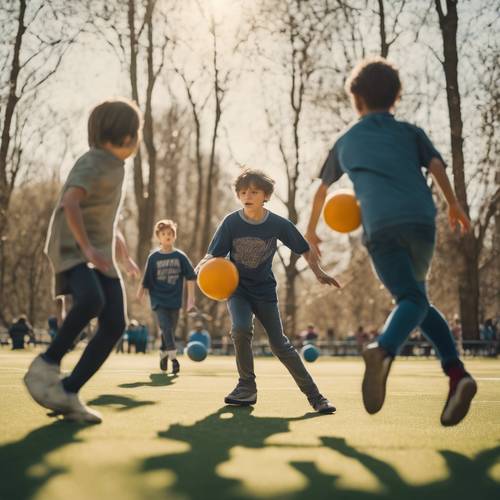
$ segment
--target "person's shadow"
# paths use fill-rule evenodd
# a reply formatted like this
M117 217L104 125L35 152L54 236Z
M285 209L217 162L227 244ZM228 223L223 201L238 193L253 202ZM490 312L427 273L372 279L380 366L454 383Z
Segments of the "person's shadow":
M0 464L1 468L0 499L25 499L32 498L40 489L46 483L55 476L68 472L69 467L55 466L51 465L46 459L50 453L71 443L81 442L82 440L76 437L77 432L87 427L75 423L56 421L32 431L20 440L0 446Z
M356 449L347 444L344 438L322 437L321 440L324 446L356 460L375 476L384 488L379 492L370 492L341 488L337 488L336 482L339 476L327 474L319 470L314 462L292 462L291 465L309 480L305 489L290 497L295 500L340 498L347 500L423 500L483 500L500 498L500 484L489 475L489 469L500 462L500 446L495 447L481 452L472 459L458 453L450 451L440 451L447 464L449 473L447 478L420 485L410 484L404 480L393 466L377 458Z
M150 457L144 460L140 468L142 472L159 471L172 471L177 478L171 492L178 493L182 498L197 499L217 498L217 500L241 498L245 498L244 494L238 490L239 480L221 477L217 472L217 466L229 459L231 449L236 446L251 448L264 448L266 439L275 434L288 432L290 422L319 417L318 413L309 413L301 417L287 418L265 417L252 417L253 407L239 407L225 406L194 424L186 426L179 424L172 425L167 430L158 433L159 437L181 441L190 445L190 450L183 452Z
M104 406L111 406L116 408L120 412L129 410L140 407L145 406L156 404L154 401L145 400L143 401L139 401L127 396L107 394L103 394L92 400L88 402L89 405Z
M178 376L170 374L162 373L153 373L149 375L150 381L146 382L136 382L120 384L118 387L123 388L154 387L157 387L173 385L175 381Z

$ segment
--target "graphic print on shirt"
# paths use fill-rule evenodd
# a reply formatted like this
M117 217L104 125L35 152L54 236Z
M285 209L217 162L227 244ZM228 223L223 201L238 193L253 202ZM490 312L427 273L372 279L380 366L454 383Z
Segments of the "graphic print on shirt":
M276 247L277 238L275 237L265 240L253 237L244 237L242 238L237 238L233 240L233 255L235 262L241 264L246 267L252 269L256 269L261 264L271 257L275 251Z
M170 259L161 259L156 262L156 281L161 282L167 283L170 285L174 285L177 281L181 272L181 264L179 258L174 258Z

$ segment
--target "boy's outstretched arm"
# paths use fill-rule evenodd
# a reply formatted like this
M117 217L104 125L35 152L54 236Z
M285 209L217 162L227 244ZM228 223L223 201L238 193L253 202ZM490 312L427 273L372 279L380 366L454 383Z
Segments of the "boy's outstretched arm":
M314 251L321 257L321 252L319 246L322 241L316 233L317 224L327 195L328 188L325 184L321 183L316 192L313 199L312 208L306 232L305 237Z
M448 217L450 226L452 230L455 230L458 224L460 226L461 234L468 232L471 228L471 223L469 218L459 203L446 173L445 167L442 161L437 158L433 158L430 162L428 169L438 185L448 205Z
M80 206L80 203L86 198L87 194L85 190L79 187L69 187L63 194L60 205L64 211L67 223L70 230L88 262L92 263L99 271L106 272L111 268L112 262L106 258L95 248L90 243L84 224Z
M320 283L329 285L333 285L338 288L342 286L332 277L327 274L320 266L319 261L319 255L312 249L302 254L302 255L306 260L308 262L309 266L315 275L317 279Z
M116 256L123 265L126 272L130 277L136 278L140 276L140 270L135 262L129 254L128 251L125 239L121 231L117 230L115 238L115 252Z

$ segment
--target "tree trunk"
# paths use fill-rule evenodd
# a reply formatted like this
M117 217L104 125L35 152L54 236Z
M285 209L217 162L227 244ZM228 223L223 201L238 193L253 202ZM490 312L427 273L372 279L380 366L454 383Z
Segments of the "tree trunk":
M453 177L455 190L458 200L464 209L469 213L465 180L464 167L463 140L463 126L458 78L458 58L456 37L458 24L457 2L452 0L446 0L447 14L442 11L441 0L435 0L436 9L439 17L439 22L443 40L443 51L444 57L443 66L446 82L446 90L450 123ZM478 321L479 309L479 279L477 242L472 232L463 237L459 243L459 249L462 259L462 268L460 272L459 300L460 304L460 313L464 339L479 339Z

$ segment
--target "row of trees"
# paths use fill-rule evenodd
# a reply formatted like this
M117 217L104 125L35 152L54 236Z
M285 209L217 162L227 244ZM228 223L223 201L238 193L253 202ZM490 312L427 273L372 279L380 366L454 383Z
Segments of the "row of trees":
M256 144L251 157L268 165L278 182L279 210L302 229L307 218L312 178L336 135L353 118L342 86L351 67L364 56L377 54L400 63L405 90L398 115L425 126L449 158L457 196L474 221L474 231L462 239L440 229L441 246L435 266L440 279L431 278L431 289L442 299L448 312L460 311L466 337L477 338L480 315L497 313L500 276L499 261L499 216L498 117L498 19L493 1L460 5L454 0L435 0L425 3L414 0L257 0L250 5L233 1L234 17L224 16L206 2L193 1L128 0L124 2L89 0L69 6L60 0L43 1L9 0L0 9L1 50L0 143L0 319L4 324L21 311L27 311L31 321L39 322L50 312L48 266L41 256L42 240L58 187L53 175L37 172L40 154L57 134L52 161L60 165L73 139L60 116L68 116L69 110L38 103L57 86L64 71L63 62L91 39L93 46L110 51L119 62L131 96L144 113L143 147L134 159L130 191L121 222L142 266L150 249L154 219L167 215L181 221L179 244L195 261L203 255L218 219L235 205L227 187L237 170L224 167L229 162L238 167L242 162L234 132L248 100L254 102L249 119L257 122L249 135ZM340 322L342 329L371 317L378 327L391 303L369 274L367 259L358 234L347 238L330 236L334 250L326 251L326 264L349 285L341 292L327 292L313 284L298 257L279 249L283 286L282 301L288 332L297 331L299 321L318 318L324 327ZM29 213L35 206L40 243L28 245L30 265L20 263L21 227L31 233ZM206 303L219 328L224 328L222 307ZM133 303L134 314L145 315L147 311ZM35 287L30 279L33 273L39 277Z

